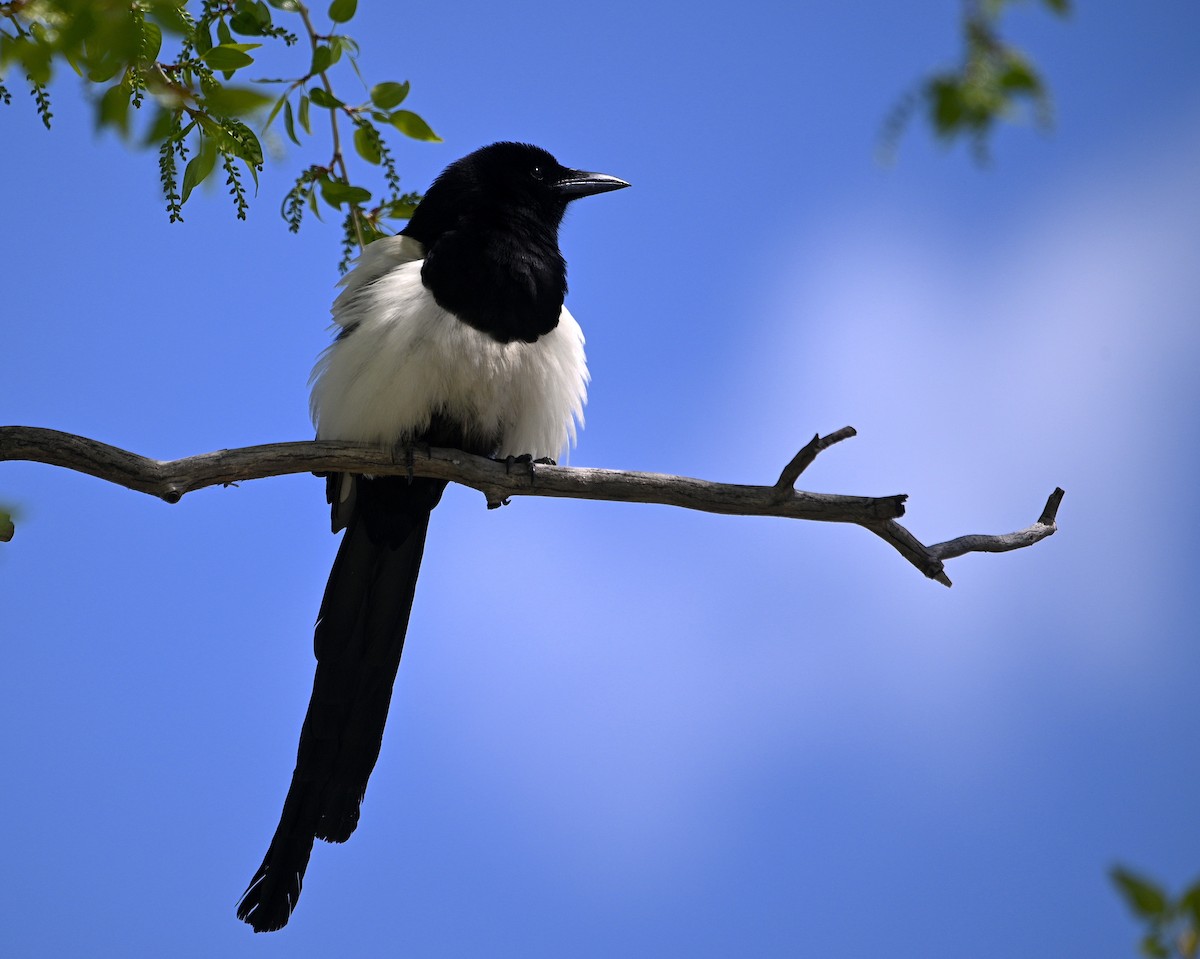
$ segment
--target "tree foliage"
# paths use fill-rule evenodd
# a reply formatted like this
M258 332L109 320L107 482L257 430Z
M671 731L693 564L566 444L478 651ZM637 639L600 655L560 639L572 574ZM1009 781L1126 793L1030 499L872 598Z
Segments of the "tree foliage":
M357 0L333 0L326 13L331 27L319 33L309 8L299 0L67 0L15 0L0 4L0 102L11 103L12 95L5 83L13 71L23 74L44 124L49 128L53 117L49 85L56 69L65 64L93 89L97 125L113 129L129 142L157 149L159 174L170 221L180 221L193 190L220 169L238 218L245 219L249 205L246 178L256 186L265 158L259 135L280 117L286 136L298 145L314 133L314 122L328 118L329 159L306 166L283 199L281 212L291 231L299 230L306 209L318 214L322 205L340 211L343 228L343 269L356 249L387 232L387 222L406 219L421 197L404 189L387 134L396 133L417 140L440 140L420 115L402 107L409 92L409 82L384 81L368 87L358 67L358 44L342 30L355 16ZM283 49L293 75L279 79L245 78L269 45ZM364 91L361 97L348 97L333 87L333 67L348 62ZM352 175L345 147L348 140L377 183Z
M883 152L889 156L917 106L922 108L935 135L949 143L964 137L970 141L978 160L986 160L988 139L998 123L1020 117L1023 108L1031 108L1042 126L1050 124L1050 99L1046 85L1028 57L1001 37L1002 17L1012 5L1026 0L964 0L961 24L963 54L957 67L936 71L900 100L884 127ZM1070 0L1036 0L1042 6L1059 17L1070 13Z
M1111 869L1111 879L1135 917L1145 925L1146 931L1140 942L1140 954L1153 959L1196 959L1200 954L1200 881L1193 884L1177 898L1171 897L1160 885L1119 866Z
M24 76L43 124L50 127L53 116L49 85L57 67L68 65L92 91L97 125L113 129L130 143L157 150L159 175L169 219L178 222L194 189L220 171L238 218L245 219L249 205L247 177L256 189L265 158L259 135L277 121L297 146L327 120L329 154L303 169L282 199L281 214L292 231L298 231L308 210L319 216L323 206L337 210L342 219L342 269L359 247L389 232L389 222L407 219L421 196L404 190L388 136L394 133L425 142L440 140L421 116L404 107L410 83L384 80L368 87L358 67L358 44L343 31L357 13L357 0L332 0L325 12L331 26L319 33L308 5L293 0L0 0L0 103L11 103L12 95L5 83L13 71ZM891 153L915 109L921 105L936 136L949 141L968 137L981 159L995 125L1017 116L1028 105L1043 123L1049 118L1049 97L1043 81L1027 57L1001 37L1001 21L1009 6L1026 0L963 0L962 29L964 52L957 68L937 71L903 97L884 126L884 153ZM246 78L246 70L273 53L275 47L292 67L284 78ZM333 87L334 67L349 63L364 95L350 98ZM1069 0L1035 0L1058 16L1069 12ZM366 169L351 174L349 144Z

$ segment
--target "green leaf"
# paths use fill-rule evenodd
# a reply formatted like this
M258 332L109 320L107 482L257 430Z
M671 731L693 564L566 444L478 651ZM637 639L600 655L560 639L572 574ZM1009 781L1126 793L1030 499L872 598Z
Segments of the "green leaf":
M284 104L284 123L287 134L294 143L299 147L300 143L297 137L295 131L292 108L290 102L285 99Z
M1012 93L1020 93L1039 94L1043 88L1039 77L1024 59L1015 55L1010 55L1006 60L998 81L1001 88Z
M162 30L159 25L150 21L144 21L143 26L143 40L141 54L141 58L146 61L155 61L161 49L162 43Z
M323 199L333 207L340 208L343 203L360 204L368 202L371 198L371 193L364 188L352 185L324 176L319 182Z
M212 48L213 45L207 22L196 25L193 29L193 42L196 52L202 56Z
M302 95L299 100L298 115L297 117L302 127L307 134L312 135L309 116L309 105L310 101L308 96Z
M176 36L186 35L191 31L193 23L185 19L180 10L182 5L172 0L151 0L150 11L154 18L167 32Z
M289 95L290 97L290 91L277 98L263 126L264 131L269 128L275 118L287 103L290 107Z
M0 542L7 542L11 541L14 535L15 531L12 515L6 510L0 509Z
M193 189L205 180L210 174L214 168L217 152L211 140L206 140L199 151L188 163L184 173L181 192L181 202L186 202Z
M232 32L244 36L264 36L264 26L254 15L239 13L231 17L229 22Z
M331 49L327 45L319 44L314 49L311 63L309 71L310 75L322 73L332 65L333 57Z
M963 122L966 109L962 88L954 77L944 76L930 81L925 90L925 96L929 102L932 122L937 133L944 136L953 133Z
M157 106L151 121L146 130L143 146L159 145L164 141L171 137L176 119L174 112Z
M370 95L371 102L377 107L383 110L390 110L398 106L407 97L410 87L410 83L406 81L402 83L396 82L382 82L371 88Z
M226 132L228 143L224 144L229 152L241 158L253 168L263 165L263 152L260 141L250 128L236 119L227 120L229 127Z
M356 11L357 0L333 0L329 8L328 15L331 20L337 23L345 23L352 19Z
M379 147L377 135L372 136L372 131L362 126L356 126L353 139L356 150L363 159L378 166L382 161L382 156Z
M382 212L385 217L395 219L410 219L417 206L417 202L410 202L404 199L390 201L385 204Z
M169 139L173 142L182 142L197 127L197 120L193 120L171 135Z
M257 164L244 161L245 165L253 180L255 187L255 193L256 197L259 187L259 181L258 170L261 165L261 161ZM258 147L261 158L261 145Z
M1185 914L1190 914L1192 923L1200 930L1200 882L1197 882L1184 892L1178 903L1179 910Z
M258 48L262 44L225 44L213 47L202 55L201 59L212 69L218 71L233 71L253 64L254 60L245 51Z
M117 58L103 54L85 59L87 79L94 83L104 83L113 78L121 69L123 65ZM35 82L44 83L50 78L48 72L39 71L36 67L36 59L33 54L39 52L40 48L30 46L26 51L22 51L22 64Z
M1164 891L1151 881L1136 875L1117 865L1111 870L1110 877L1132 911L1139 916L1150 919L1166 919L1169 911L1169 900Z
M36 23L30 28L37 40L32 40L27 37L12 37L0 30L0 65L7 64L15 60L20 62L32 83L44 85L50 81L52 46L42 39L44 35ZM82 61L90 72L96 72L101 82L111 79L124 65L120 57L106 50L98 54L94 51L83 51Z
M288 12L298 12L300 5L298 0L266 0L273 7Z
M344 52L352 58L357 57L360 53L358 43L350 37L345 35L332 35L327 38L334 55L335 64ZM357 67L355 64L355 69L357 73Z
M392 114L390 121L399 131L413 139L434 142L441 142L441 138L429 127L423 119L413 112L406 110L399 110Z
M202 113L197 113L195 116L196 121L204 133L218 141L222 140L226 134L224 129L218 121L207 115Z
M0 31L0 66L5 66L17 58L17 46L24 41L3 31Z
M112 126L118 129L123 135L128 133L129 127L130 90L122 84L118 83L107 89L101 98L98 108L98 125L102 128L106 126Z
M231 44L235 43L229 27L223 18L217 22L217 35L219 43L223 45Z
M360 224L360 229L363 235L364 245L368 245L378 239L382 239L388 235L370 223L363 218Z
M1149 959L1170 959L1170 951L1166 945L1162 942L1158 934L1154 933L1150 933L1143 938L1139 944L1139 950L1141 954Z
M225 47L242 52L246 52L263 47L261 43L236 43L232 42L223 44L221 45Z
M237 0L234 14L230 21L230 26L233 31L242 35L259 36L264 35L265 28L271 25L271 16L269 8L263 3L252 0Z
M330 109L334 109L344 106L343 102L329 94L324 88L315 86L309 90L308 95L312 102L318 106Z
M270 97L248 87L215 87L206 95L205 102L210 110L220 114L237 116L250 114L260 110L272 101Z
M79 61L79 50L73 49L62 50L62 59L66 60L68 64L81 80L83 77L83 66ZM7 33L0 31L0 66L4 65L7 61L4 54L4 43Z

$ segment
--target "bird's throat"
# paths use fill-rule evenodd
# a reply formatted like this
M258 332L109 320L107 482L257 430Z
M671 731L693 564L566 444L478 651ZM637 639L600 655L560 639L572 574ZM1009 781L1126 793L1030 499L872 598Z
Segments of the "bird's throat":
M501 342L522 341L531 343L557 327L567 288L565 263L558 248L556 236L532 236L522 231L490 232L459 230L443 235L428 252L422 267L422 283L430 290L438 304L474 328Z

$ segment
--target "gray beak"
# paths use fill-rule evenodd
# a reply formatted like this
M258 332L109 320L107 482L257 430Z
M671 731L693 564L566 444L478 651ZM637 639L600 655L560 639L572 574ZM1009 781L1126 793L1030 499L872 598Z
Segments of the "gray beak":
M608 192L628 187L629 183L616 177L604 174L574 170L566 170L563 174L553 185L553 190L568 201L581 197Z

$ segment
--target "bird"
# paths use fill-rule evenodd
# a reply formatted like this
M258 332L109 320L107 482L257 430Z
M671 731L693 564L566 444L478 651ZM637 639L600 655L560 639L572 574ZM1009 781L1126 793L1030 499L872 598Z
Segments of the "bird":
M553 459L577 439L589 380L581 328L564 305L567 266L558 243L559 228L570 201L630 186L615 176L566 168L544 149L527 143L497 142L453 162L435 179L401 231L366 244L332 306L335 338L318 360L311 379L311 410L318 440L348 441L385 448L446 447L498 458ZM314 631L315 677L289 790L269 849L237 905L237 915L257 932L274 931L286 925L298 900L315 839L344 843L356 829L369 777L376 763L406 634L431 513L448 482L431 478L334 473L326 477L333 532L344 531L324 594Z

